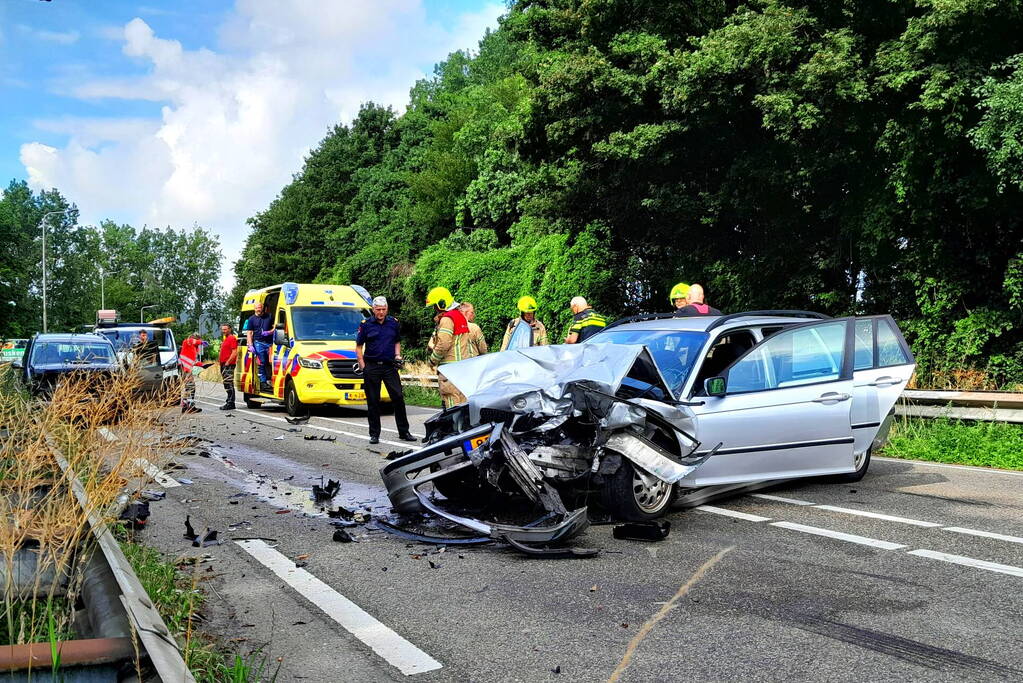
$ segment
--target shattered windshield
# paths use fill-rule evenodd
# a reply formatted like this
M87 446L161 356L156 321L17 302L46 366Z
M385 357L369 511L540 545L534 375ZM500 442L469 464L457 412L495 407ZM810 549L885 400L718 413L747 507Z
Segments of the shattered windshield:
M707 339L707 334L703 332L687 331L623 329L611 329L596 335L589 343L636 345L643 345L647 347L674 396L680 396L689 374L694 366L700 351Z
M336 307L317 307L296 307L291 310L292 320L294 327L294 338L302 340L355 340L359 325L365 319L361 309Z
M94 343L45 342L36 345L33 350L32 357L32 364L37 365L82 364L111 364L115 363L112 346L106 344Z

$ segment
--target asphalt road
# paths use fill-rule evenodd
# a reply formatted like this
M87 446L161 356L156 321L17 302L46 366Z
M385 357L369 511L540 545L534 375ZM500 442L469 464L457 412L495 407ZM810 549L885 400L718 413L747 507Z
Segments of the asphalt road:
M182 428L208 440L167 474L193 483L167 487L167 499L156 503L143 539L171 555L205 554L197 573L208 590L207 629L281 659L279 681L471 680L476 681L597 680L647 681L676 680L1019 680L1023 672L1023 474L876 459L864 481L853 485L800 481L671 513L672 534L660 543L615 540L609 526L592 526L576 544L603 549L596 559L531 559L498 547L446 548L410 543L363 524L352 530L358 543L332 542L333 526L312 501L308 490L323 477L342 481L336 503L386 516L390 510L378 474L384 453L406 445L384 432L395 443L369 447L364 413L357 410L324 411L299 428L286 423L281 408L219 412L222 390L202 384L204 413L184 419ZM217 528L222 544L196 550L182 538L186 513L196 528ZM412 408L413 432L432 411ZM305 440L309 437L336 437L336 441Z

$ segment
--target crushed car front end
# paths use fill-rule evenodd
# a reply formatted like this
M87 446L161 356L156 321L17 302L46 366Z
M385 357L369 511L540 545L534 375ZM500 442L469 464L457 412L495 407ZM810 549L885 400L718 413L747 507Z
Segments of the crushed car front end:
M558 543L581 533L588 525L588 506L595 502L616 518L644 520L659 516L669 507L676 483L697 468L709 454L694 455L700 445L692 435L692 412L673 398L649 352L644 346L589 344L577 346L534 347L480 357L444 367L445 376L469 397L468 403L442 411L427 422L426 446L389 462L380 470L392 504L400 513L433 513L478 534L520 545ZM540 510L538 519L521 525L485 522L451 511L451 504L486 501L502 495L526 498ZM447 501L438 501L432 493L439 492Z

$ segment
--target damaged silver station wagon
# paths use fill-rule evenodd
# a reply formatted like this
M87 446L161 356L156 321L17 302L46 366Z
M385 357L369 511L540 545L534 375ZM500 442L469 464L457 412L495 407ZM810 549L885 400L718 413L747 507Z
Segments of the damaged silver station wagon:
M664 515L676 497L723 490L774 480L822 476L856 482L866 474L872 452L885 441L897 399L916 366L911 351L891 316L834 318L804 311L755 311L715 317L674 318L662 313L619 320L583 344L525 348L487 355L443 366L442 374L468 397L467 403L442 411L427 422L426 446L389 462L380 470L392 504L401 513L433 513L485 537L520 545L552 544L569 539L588 527L588 506L596 503L608 515L621 520L646 521ZM545 511L539 519L524 525L489 523L460 514L451 508L499 499L501 494L526 497ZM431 495L431 485L445 500Z

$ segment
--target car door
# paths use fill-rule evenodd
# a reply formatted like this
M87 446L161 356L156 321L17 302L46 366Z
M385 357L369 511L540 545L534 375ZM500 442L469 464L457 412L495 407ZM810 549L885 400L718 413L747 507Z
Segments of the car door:
M850 420L851 398L853 391L853 318L799 324L782 330L755 346L725 370L726 395L701 397L703 404L691 408L696 415L696 436L701 442L702 453L721 445L717 452L680 484L696 486L853 472L853 438Z
M915 359L891 316L871 316L857 319L855 323L855 346L853 402L851 418L855 452L860 455L873 445L883 443L887 436L895 404L915 370Z

